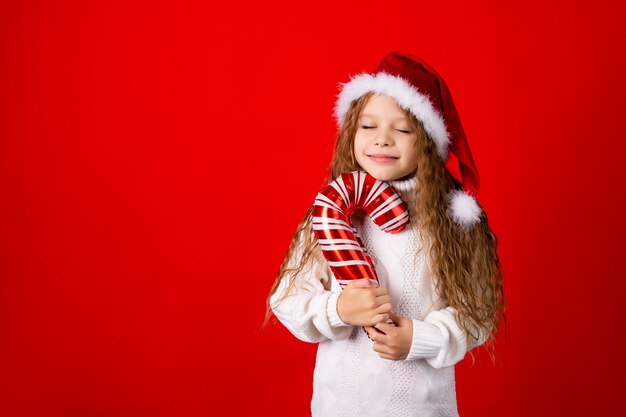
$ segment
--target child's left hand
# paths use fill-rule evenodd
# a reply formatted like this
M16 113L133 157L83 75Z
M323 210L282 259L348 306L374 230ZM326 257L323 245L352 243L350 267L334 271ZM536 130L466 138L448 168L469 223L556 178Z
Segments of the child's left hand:
M412 344L413 330L413 321L407 318L398 316L394 311L389 312L390 318L397 326L393 326L383 322L375 325L375 327L369 326L365 327L370 339L374 341L373 347L374 351L378 352L380 357L391 360L401 360L406 359L410 350Z

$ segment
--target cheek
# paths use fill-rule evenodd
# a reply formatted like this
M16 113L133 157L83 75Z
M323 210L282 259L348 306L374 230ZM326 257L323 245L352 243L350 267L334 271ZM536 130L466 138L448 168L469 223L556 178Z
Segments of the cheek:
M356 156L358 157L363 154L364 150L364 141L357 135L354 142L353 149Z
M356 160L358 164L362 166L363 164L363 152L356 147L354 149L354 155Z
M411 146L407 148L407 152L410 156L410 158L408 162L411 167L416 168L418 164L418 150Z

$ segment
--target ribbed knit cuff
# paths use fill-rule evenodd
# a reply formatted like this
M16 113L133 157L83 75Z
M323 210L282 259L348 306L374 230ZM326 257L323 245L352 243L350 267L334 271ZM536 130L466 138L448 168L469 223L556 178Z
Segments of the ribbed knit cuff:
M406 359L407 360L411 360L423 358L428 358L437 356L443 346L444 338L438 327L430 323L413 319L413 336L411 349Z
M341 293L340 291L332 291L327 303L327 314L329 322L332 327L338 327L351 326L343 321L338 314L337 309L337 304L338 298Z

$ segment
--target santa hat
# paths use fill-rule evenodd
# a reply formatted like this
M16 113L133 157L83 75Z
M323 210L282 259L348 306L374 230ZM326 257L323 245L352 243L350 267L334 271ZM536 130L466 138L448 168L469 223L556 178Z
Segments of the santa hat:
M462 186L462 190L452 190L448 196L449 214L456 223L465 228L471 227L480 221L482 211L477 203L476 198L479 187L479 176L458 114L447 85L434 69L419 57L403 52L394 52L385 56L374 71L353 76L349 82L342 84L335 108L335 116L340 127L352 102L368 92L372 92L389 96L395 99L399 106L410 112L422 123L427 134L435 143L440 157L450 173Z

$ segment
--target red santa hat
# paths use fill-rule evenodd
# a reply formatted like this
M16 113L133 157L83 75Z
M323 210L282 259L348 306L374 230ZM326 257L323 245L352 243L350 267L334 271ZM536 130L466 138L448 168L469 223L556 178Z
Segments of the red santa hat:
M342 125L346 113L352 102L368 92L372 92L389 96L395 99L399 106L410 112L422 123L427 134L435 143L440 157L449 172L462 186L461 190L452 190L448 196L449 214L456 223L465 228L471 227L480 221L482 211L475 200L479 187L479 176L457 111L446 83L431 66L419 57L403 52L394 52L385 56L373 72L354 75L349 82L343 83L334 110L338 125Z

